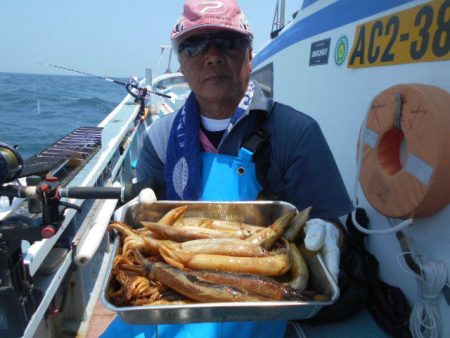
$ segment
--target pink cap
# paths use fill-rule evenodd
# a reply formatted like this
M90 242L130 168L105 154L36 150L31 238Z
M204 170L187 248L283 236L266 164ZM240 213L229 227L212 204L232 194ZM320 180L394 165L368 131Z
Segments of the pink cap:
M186 0L182 17L178 21L173 30L171 36L172 41L178 39L188 33L200 29L222 29L236 32L253 37L250 26L245 16L236 0Z

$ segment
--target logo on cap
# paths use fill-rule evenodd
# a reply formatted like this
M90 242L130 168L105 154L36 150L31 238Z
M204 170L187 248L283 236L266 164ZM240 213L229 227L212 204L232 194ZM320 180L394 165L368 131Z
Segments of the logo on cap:
M227 11L227 7L226 6L223 2L219 1L202 1L198 3L197 3L195 7L195 11L202 14L217 15L223 14Z
M183 22L183 18L181 17L180 17L175 26L174 31L177 32L181 32L184 28Z
M240 23L240 27L246 31L249 31L250 30L250 26L248 21L246 17L242 14Z

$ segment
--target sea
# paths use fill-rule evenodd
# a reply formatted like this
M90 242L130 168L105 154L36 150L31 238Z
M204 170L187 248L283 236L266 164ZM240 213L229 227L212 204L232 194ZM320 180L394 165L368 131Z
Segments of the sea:
M64 75L48 75L5 73L0 73L0 142L16 148L25 160L39 152L79 127L86 126L97 126L123 99L127 94L125 87L121 85L95 77ZM112 78L126 83L127 79Z

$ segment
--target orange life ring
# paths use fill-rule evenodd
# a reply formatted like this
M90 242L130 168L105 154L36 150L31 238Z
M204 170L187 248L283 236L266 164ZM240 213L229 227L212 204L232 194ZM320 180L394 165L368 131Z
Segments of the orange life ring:
M366 127L361 140L364 146L360 172L360 183L368 201L377 211L388 217L403 218L418 218L432 215L440 211L450 203L450 94L445 90L434 86L415 84L401 84L387 89L375 98L368 114Z

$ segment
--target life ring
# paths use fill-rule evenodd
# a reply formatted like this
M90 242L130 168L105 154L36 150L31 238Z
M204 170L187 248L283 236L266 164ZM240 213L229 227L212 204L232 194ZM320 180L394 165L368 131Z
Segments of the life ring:
M387 89L375 98L368 114L366 124L362 130L361 141L358 146L359 154L361 142L364 145L359 177L362 188L368 201L377 211L386 216L397 218L418 218L430 216L440 211L450 203L450 94L444 89L428 85L414 84L400 84Z

